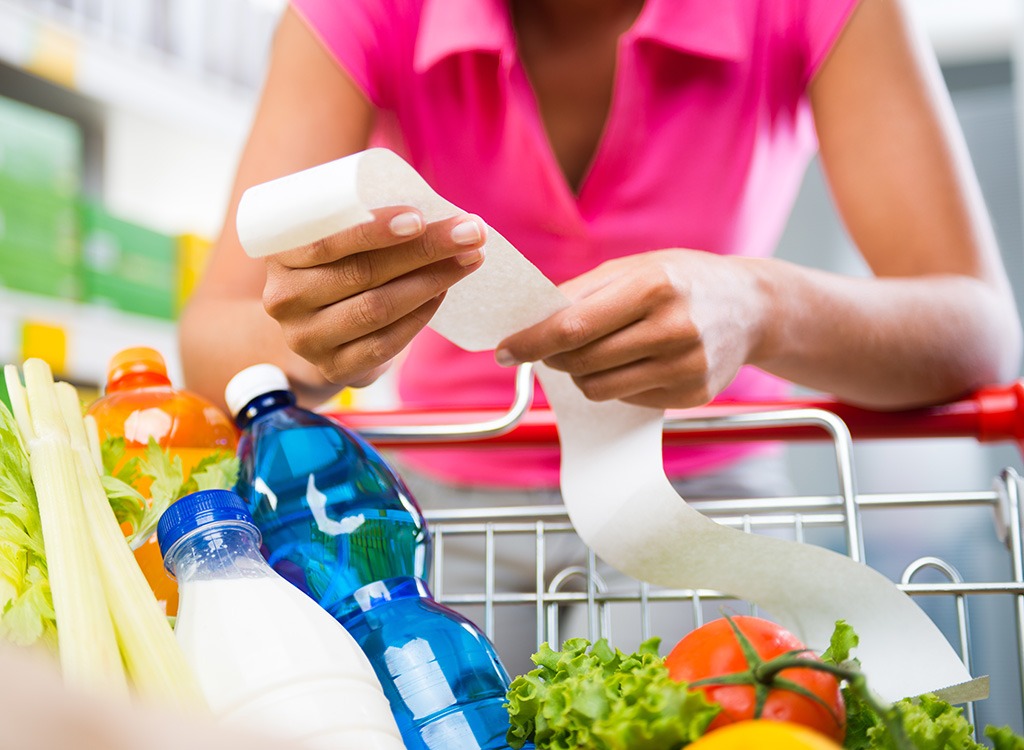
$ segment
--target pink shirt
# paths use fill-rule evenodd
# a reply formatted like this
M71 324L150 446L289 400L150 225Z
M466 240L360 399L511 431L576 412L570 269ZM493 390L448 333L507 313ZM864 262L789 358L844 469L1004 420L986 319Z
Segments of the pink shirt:
M518 55L506 0L291 0L294 7L379 111L373 141L401 153L446 199L484 218L557 284L614 257L669 247L694 248L722 254L762 257L772 254L816 143L806 90L858 0L648 0L634 26L621 37L613 99L603 137L577 195L563 176L543 128L536 101ZM491 353L466 353L428 329L414 341L399 374L399 396L410 406L505 406L511 402L513 372L496 366ZM408 452L406 460L421 471L455 483L515 487L552 487L558 484L558 451L538 449L445 450ZM672 477L708 472L758 448L750 444L666 448L666 469ZM785 394L786 384L753 367L744 367L719 400L770 399Z

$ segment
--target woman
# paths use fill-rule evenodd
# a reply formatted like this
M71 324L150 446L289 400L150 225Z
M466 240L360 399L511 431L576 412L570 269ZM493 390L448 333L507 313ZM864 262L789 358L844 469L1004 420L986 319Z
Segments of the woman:
M352 0L294 0L281 22L263 95L239 169L230 210L209 270L181 323L188 385L214 399L233 372L258 360L278 363L310 404L342 386L371 384L400 354L399 395L408 406L508 405L514 363L539 360L570 373L588 398L660 407L689 407L717 398L762 399L780 396L787 380L874 408L902 408L938 402L1017 373L1021 327L983 202L934 59L895 0ZM494 355L464 353L424 328L449 287L480 266L485 227L472 213L427 226L411 206L383 209L375 222L259 263L245 258L234 230L235 208L245 187L364 149L385 144L403 155L446 199L485 218L567 293L572 306L501 343ZM446 449L404 455L403 473L422 502L505 504L529 490L546 502L557 498L558 459L556 450L468 452ZM800 267L770 257L816 146L839 213L874 277L854 278ZM772 481L758 446L676 447L666 451L666 470L688 496L767 494Z

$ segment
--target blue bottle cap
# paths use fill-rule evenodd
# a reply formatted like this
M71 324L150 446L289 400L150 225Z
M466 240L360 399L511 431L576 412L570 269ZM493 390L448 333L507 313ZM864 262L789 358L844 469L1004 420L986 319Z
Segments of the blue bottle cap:
M184 535L203 526L220 521L231 521L240 522L250 525L255 532L259 533L246 503L238 494L225 490L204 490L187 495L169 506L158 522L157 535L161 553L166 556L169 549Z

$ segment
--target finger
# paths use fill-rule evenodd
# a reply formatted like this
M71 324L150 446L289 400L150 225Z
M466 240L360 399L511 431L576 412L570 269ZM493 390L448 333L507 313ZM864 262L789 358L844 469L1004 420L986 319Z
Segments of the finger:
M357 386L384 363L398 355L427 324L440 305L444 297L444 292L391 324L380 330L330 351L320 369L323 376L333 383Z
M624 366L605 370L590 375L573 376L573 380L582 393L591 401L600 402L618 399L625 399L656 387L659 385L648 371L650 364L648 360L641 360Z
M666 389L653 389L651 390L642 392L630 397L620 399L625 403L636 406L651 408L685 408L702 405L698 402L688 403L677 403L678 399L673 397Z
M462 267L476 264L483 257L484 223L476 216L461 216L430 225L422 235L408 242L382 249L368 251L344 258L330 264L307 270L320 275L316 285L327 299L324 304L335 301L337 297L333 290L340 290L350 294L368 290L441 260L452 258Z
M668 409L687 409L706 405L713 399L704 388L685 389L675 389L655 388L620 400L631 405L651 408Z
M574 376L573 380L588 399L595 401L623 400L631 403L642 394L655 391L664 391L662 395L673 394L688 394L686 405L695 405L711 399L706 395L708 387L704 369L699 366L698 357L691 357L681 361L666 361L653 358L634 362L622 367L606 370L590 375Z
M554 314L542 322L506 338L498 345L495 355L496 361L504 366L548 359L562 353L574 351L591 344L610 334L642 319L646 309L640 304L630 304L629 294L623 294L621 284L609 284L591 295Z
M344 230L305 246L272 256L269 260L291 268L308 268L346 259L361 253L402 246L410 257L424 259L428 262L443 257L449 257L482 244L485 238L485 223L478 217L464 213L426 226L418 210L401 207L376 210L374 220Z
M299 311L317 309L379 286L439 260L453 257L458 265L469 268L482 260L486 226L477 216L463 215L429 225L421 235L409 241L384 248L364 251L327 263L306 268L275 268L268 265L268 280L264 296L264 306L271 315L279 319Z
M572 301L576 302L597 292L622 277L616 271L613 264L609 262L562 283L558 287L561 292Z
M463 267L450 258L407 274L388 283L326 306L306 318L301 325L284 327L287 343L294 351L319 365L324 352L342 346L386 328L431 301L480 265Z
M683 353L695 345L681 336L672 339L664 326L653 323L648 318L628 325L594 342L568 352L564 352L545 358L544 363L550 367L577 376L584 376L624 366L634 362L650 358Z
M395 206L373 210L372 220L341 231L308 244L273 255L267 260L292 268L306 268L332 262L347 256L372 249L391 246L404 242L422 233L427 226L420 211L409 206Z

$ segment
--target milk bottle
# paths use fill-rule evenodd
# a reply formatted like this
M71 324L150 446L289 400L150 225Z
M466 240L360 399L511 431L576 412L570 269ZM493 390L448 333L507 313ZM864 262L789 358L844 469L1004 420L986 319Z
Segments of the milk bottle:
M195 671L209 705L223 723L271 733L315 749L348 750L402 750L404 746L383 691L366 656L345 629L318 605L272 570L259 553L260 535L243 500L232 492L217 490L193 493L172 505L161 519L157 533L168 571L179 580L180 602L175 632L186 656Z

